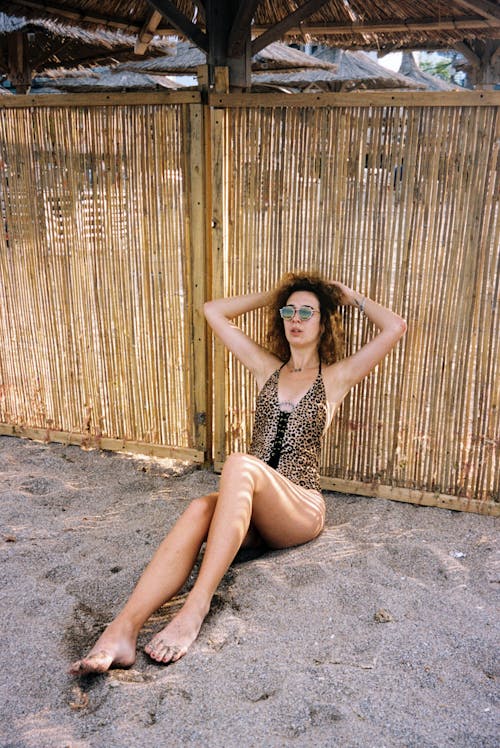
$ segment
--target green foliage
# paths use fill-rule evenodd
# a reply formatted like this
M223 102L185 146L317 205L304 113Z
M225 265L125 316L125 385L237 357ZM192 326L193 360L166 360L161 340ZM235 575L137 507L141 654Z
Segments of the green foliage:
M448 59L440 59L438 60L421 60L420 66L423 71L436 76L448 82L452 82L452 74L454 73L452 60Z

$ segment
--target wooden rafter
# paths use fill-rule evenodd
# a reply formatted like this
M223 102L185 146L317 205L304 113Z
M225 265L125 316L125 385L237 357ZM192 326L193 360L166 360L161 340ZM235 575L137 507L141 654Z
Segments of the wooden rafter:
M310 25L290 26L281 35L308 35L322 37L346 35L378 34L385 33L391 34L418 31L461 31L485 29L500 31L500 23L493 23L485 19L448 19L436 21L432 20L428 21L410 20L404 23L398 22L357 23L338 25L327 24L321 25ZM264 38L265 43L257 44L267 33L275 29L275 27L259 26L252 26L252 32L260 35L255 38L252 44L252 55L270 43Z
M474 68L479 68L480 64L480 59L476 53L464 42L460 42L454 45L454 49L461 53Z
M139 33L137 41L135 45L134 52L137 54L144 54L152 40L162 18L162 14L156 10L150 11L150 13L146 22Z
M493 21L500 21L500 8L497 3L492 2L489 0L454 0L457 4L486 18Z
M251 22L260 0L240 0L240 4L229 35L228 42L228 56L237 56L243 53L245 44L250 37L250 32Z
M148 0L149 5L159 11L180 33L188 38L197 46L208 53L208 43L207 36L198 26L194 24L182 13L178 9L170 0Z
M267 28L265 32L255 39L252 43L251 55L253 55L260 51L271 43L281 38L288 32L290 28L304 19L310 16L328 2L328 0L310 0L302 6L272 27Z

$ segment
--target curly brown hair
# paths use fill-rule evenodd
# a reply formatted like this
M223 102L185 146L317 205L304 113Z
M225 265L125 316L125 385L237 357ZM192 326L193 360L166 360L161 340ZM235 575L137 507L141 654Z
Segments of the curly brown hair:
M327 281L320 274L303 272L292 272L283 276L275 290L271 303L268 308L268 325L267 340L270 350L284 362L290 358L290 347L285 335L283 322L279 311L286 303L291 294L297 291L307 291L312 293L318 298L321 314L321 333L318 350L321 361L326 364L331 364L343 357L344 353L344 332L341 315L337 308L341 305L342 292L338 287Z

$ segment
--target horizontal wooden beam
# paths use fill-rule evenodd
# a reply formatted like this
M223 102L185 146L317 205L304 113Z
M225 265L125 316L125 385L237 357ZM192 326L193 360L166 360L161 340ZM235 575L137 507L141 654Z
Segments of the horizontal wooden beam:
M496 503L436 492L423 491L416 489L409 489L393 486L385 486L380 484L349 481L332 478L322 477L321 482L322 488L329 491L358 495L373 498L378 498L415 504L421 506L434 507L478 513L493 516L500 516L500 505Z
M48 94L0 96L0 110L13 108L38 107L105 106L128 105L185 104L200 103L202 94L198 91L181 92L173 91L159 92L127 92L56 94Z
M332 36L391 33L395 34L399 33L417 31L455 31L499 29L500 23L493 22L477 18L462 18L458 19L432 20L427 21L415 20L409 20L403 23L399 22L389 23L359 23L336 25L332 24L312 25L303 24L288 28L284 36L309 35L313 37L325 37ZM268 26L254 25L252 29L252 34L259 34L252 44L252 54L255 54L254 45L268 30Z
M171 446L158 445L141 442L93 436L54 430L35 428L5 424L0 424L0 435L7 436L14 436L48 443L52 442L78 446L91 449L101 449L109 451L144 455L159 458L165 458L202 463L205 459L204 453L198 450Z
M209 103L213 108L264 107L322 107L334 107L359 106L363 107L380 106L433 107L452 106L460 107L467 106L500 106L500 91L471 91L465 90L457 92L420 92L356 91L348 93L323 93L281 94L277 93L233 94L219 94L211 93L208 98ZM4 103L0 100L0 105Z

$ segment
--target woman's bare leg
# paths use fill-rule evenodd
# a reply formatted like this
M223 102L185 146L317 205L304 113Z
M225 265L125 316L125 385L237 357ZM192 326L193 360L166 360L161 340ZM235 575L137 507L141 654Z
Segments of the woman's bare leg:
M198 635L201 625L208 612L213 594L240 547L248 531L251 521L262 538L270 547L288 547L309 541L318 535L324 524L324 504L320 495L296 486L258 459L248 455L236 453L227 459L222 473L217 503L210 525L205 552L198 577L182 608L170 623L152 639L145 649L154 660L167 663L175 661L182 657Z
M137 636L141 627L151 614L177 593L188 577L194 565L202 544L206 538L217 500L217 492L193 501L179 519L161 544L139 580L132 594L123 609L103 633L86 657L74 663L69 670L73 674L82 674L94 672L105 672L111 665L128 666L135 662Z

